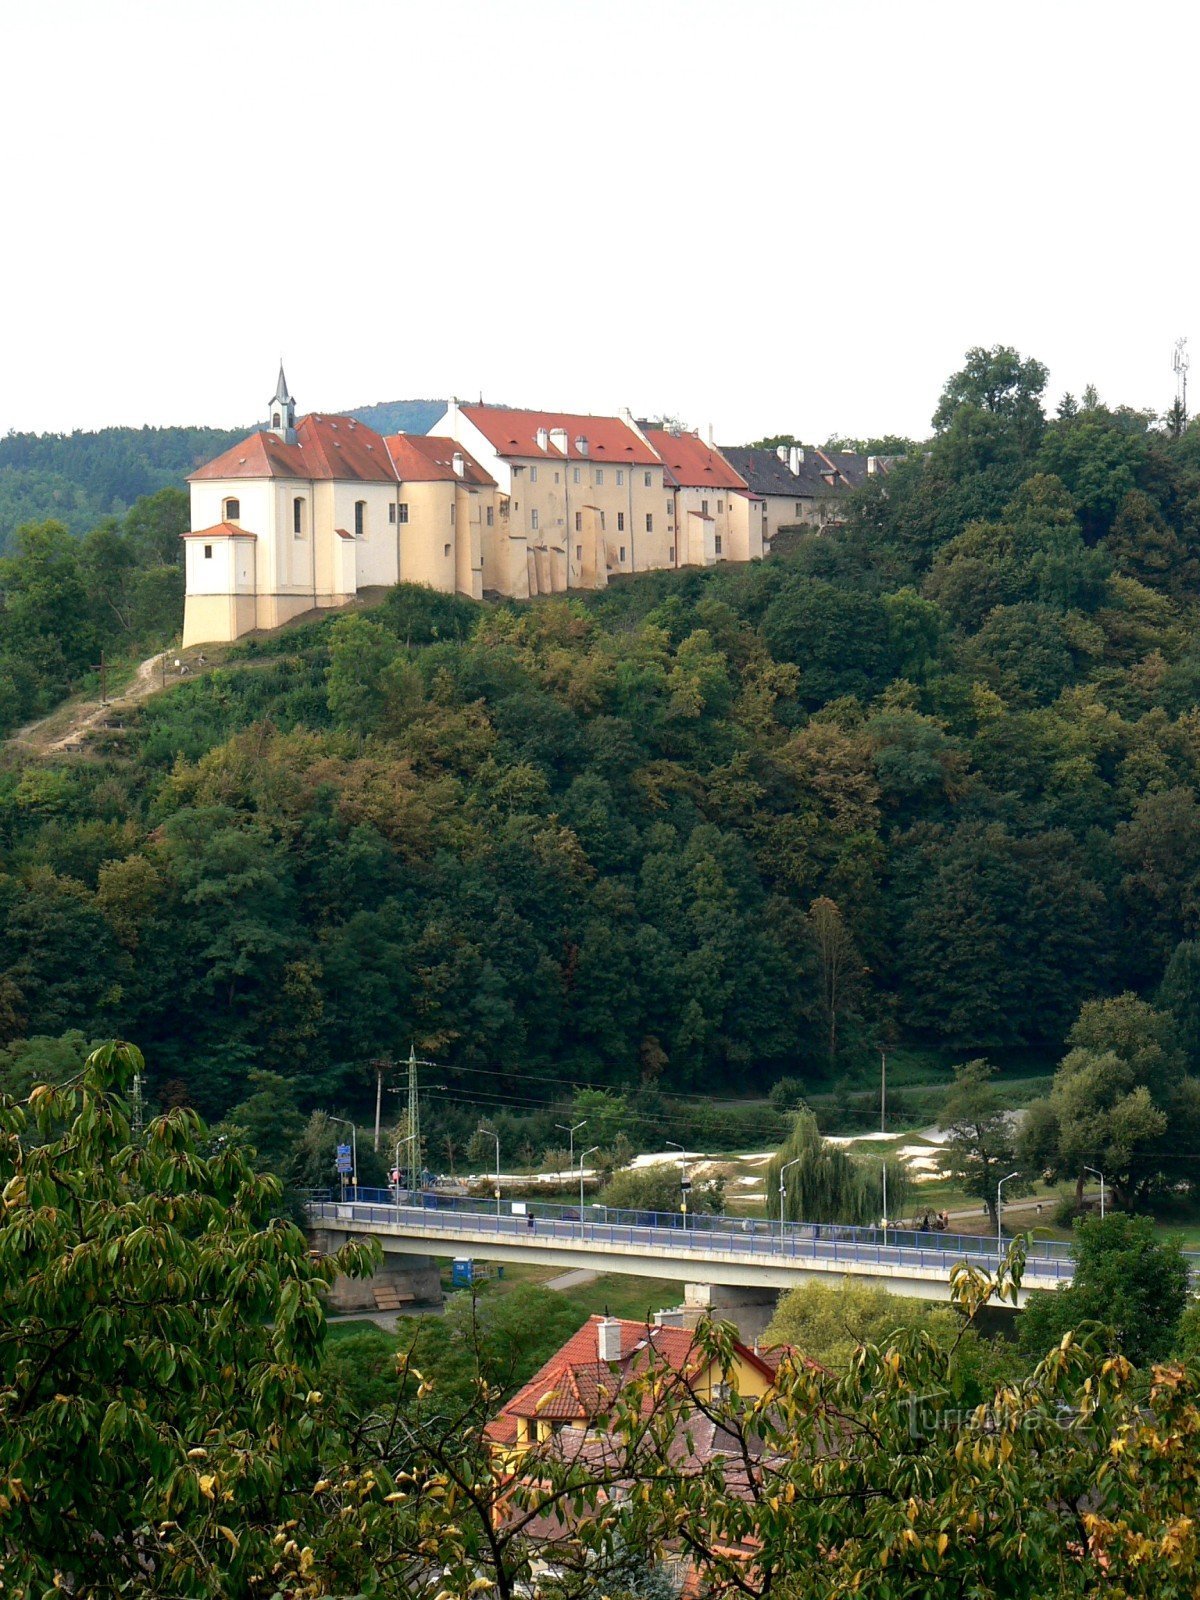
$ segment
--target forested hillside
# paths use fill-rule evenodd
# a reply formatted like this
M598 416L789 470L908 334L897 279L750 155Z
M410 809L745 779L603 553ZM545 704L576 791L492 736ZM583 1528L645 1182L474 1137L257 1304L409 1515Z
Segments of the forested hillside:
M882 1039L1001 1062L1057 1059L1083 1002L1129 990L1174 1009L1194 1057L1200 1042L1200 650L1196 636L1200 535L1200 431L1172 433L1090 394L1043 417L1043 369L1005 352L977 353L946 388L929 447L862 492L845 527L807 536L793 555L754 566L639 576L599 594L493 607L402 587L382 606L246 645L228 667L149 702L119 744L94 759L0 771L0 1028L8 1040L77 1028L138 1039L160 1085L216 1114L241 1097L253 1067L292 1078L307 1104L367 1091L369 1058L409 1046L448 1064L456 1091L514 1111L576 1082L735 1091L792 1073L812 1085L854 1069Z
M144 427L110 427L94 432L77 431L70 434L11 433L0 437L0 554L4 553L14 531L24 523L54 519L76 535L85 534L106 518L124 516L137 500L169 487L182 488L188 475L247 435L256 423L232 429L192 426ZM415 400L381 403L350 413L382 431L426 431L444 409L444 401Z

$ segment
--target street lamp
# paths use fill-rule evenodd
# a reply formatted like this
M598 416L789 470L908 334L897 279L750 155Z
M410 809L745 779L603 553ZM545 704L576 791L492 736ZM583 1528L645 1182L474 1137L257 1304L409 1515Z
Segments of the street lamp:
M797 1157L784 1164L780 1170L779 1192L780 1196L780 1244L782 1253L784 1242L784 1228L786 1189L785 1178L786 1172L801 1161L804 1157Z
M494 1138L496 1146L495 1197L497 1218L501 1213L500 1196L501 1192L500 1179L500 1140L497 1132L480 1125L476 1132L489 1135Z
M684 1159L685 1147L677 1142L666 1140L667 1147L674 1148L680 1152L680 1164L682 1204L681 1208L684 1220L684 1228L687 1229L687 1219L688 1211L687 1198L689 1187L686 1176L686 1163Z
M352 1120L333 1116L327 1114L327 1121L350 1127L352 1136L352 1174L353 1184L357 1189L357 1158L356 1127ZM345 1194L345 1174L339 1174L341 1179L343 1198Z
M396 1143L394 1155L394 1169L396 1173L396 1194L397 1204L399 1204L399 1197L400 1151L403 1146L412 1142L415 1136L411 1133L403 1136ZM411 1171L410 1180L408 1187L411 1192Z
M567 1131L569 1135L569 1161L568 1166L570 1171L574 1164L573 1149L573 1140L574 1132L579 1130L586 1125L587 1119L583 1119L578 1123L572 1126L557 1124L554 1126L560 1131Z
M1020 1176L1019 1169L1000 1179L997 1184L997 1235L998 1253L1003 1256L1002 1211L1002 1189L1005 1182Z
M583 1234L584 1186L584 1162L588 1156L598 1151L601 1147L595 1146L581 1153L579 1172L580 1196L580 1209L581 1239Z
M1100 1181L1100 1218L1103 1220L1105 1216L1105 1178L1103 1173L1098 1169L1086 1165L1084 1171L1090 1172L1097 1176Z

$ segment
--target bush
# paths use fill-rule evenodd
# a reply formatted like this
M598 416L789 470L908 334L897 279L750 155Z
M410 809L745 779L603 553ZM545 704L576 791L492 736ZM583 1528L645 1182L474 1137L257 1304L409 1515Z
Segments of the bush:
M771 1108L780 1112L796 1111L805 1101L805 1084L795 1077L786 1076L776 1081L770 1089L768 1098Z

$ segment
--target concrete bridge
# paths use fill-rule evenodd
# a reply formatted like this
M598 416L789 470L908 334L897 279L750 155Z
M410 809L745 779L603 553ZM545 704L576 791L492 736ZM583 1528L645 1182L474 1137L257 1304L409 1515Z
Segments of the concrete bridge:
M319 1247L333 1248L348 1238L366 1235L377 1238L386 1256L470 1256L498 1262L530 1263L673 1280L736 1293L713 1296L713 1305L730 1305L743 1293L759 1297L811 1281L833 1282L846 1276L875 1282L893 1292L931 1300L949 1300L949 1272L961 1260L993 1272L1000 1258L995 1238L805 1223L771 1223L761 1219L616 1211L596 1205L578 1209L541 1203L462 1201L438 1194L402 1196L397 1204L385 1190L367 1200L360 1191L347 1201L312 1201L307 1211ZM1069 1247L1056 1241L1033 1241L1018 1302L1023 1305L1027 1291L1070 1283L1074 1264Z

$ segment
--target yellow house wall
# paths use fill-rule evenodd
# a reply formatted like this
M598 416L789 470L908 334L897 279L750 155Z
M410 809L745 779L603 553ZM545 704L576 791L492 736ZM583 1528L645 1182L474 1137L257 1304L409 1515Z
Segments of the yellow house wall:
M400 576L403 581L420 583L441 591L452 593L455 588L455 547L457 516L452 524L451 509L455 502L455 485L447 481L411 482L401 484L400 501L408 505L408 521L400 526Z

